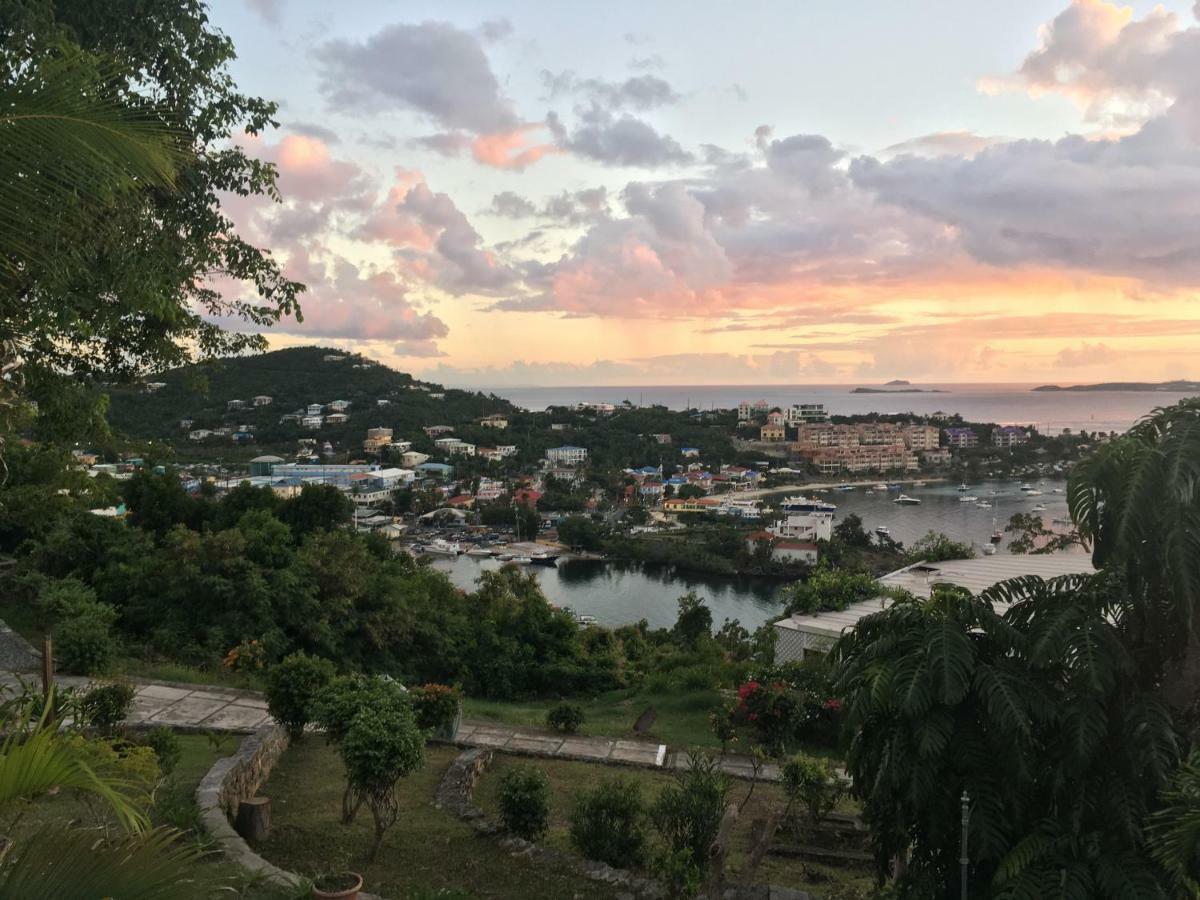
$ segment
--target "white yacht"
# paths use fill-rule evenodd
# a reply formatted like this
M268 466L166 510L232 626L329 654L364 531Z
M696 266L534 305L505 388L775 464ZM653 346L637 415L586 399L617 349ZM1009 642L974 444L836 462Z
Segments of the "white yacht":
M978 502L979 498L977 496L968 494L960 497L959 500L960 503L973 503Z
M917 498L911 497L905 494L901 494L891 502L902 505L919 505L922 501Z
M458 556L463 550L457 542L450 542L443 539L436 539L425 545L424 552L431 555L448 556Z

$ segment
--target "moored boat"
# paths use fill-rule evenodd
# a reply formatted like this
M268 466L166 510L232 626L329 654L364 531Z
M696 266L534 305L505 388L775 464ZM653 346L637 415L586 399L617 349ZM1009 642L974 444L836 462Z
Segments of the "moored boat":
M911 497L905 494L901 494L891 502L896 504L905 505L919 505L922 501L917 498Z

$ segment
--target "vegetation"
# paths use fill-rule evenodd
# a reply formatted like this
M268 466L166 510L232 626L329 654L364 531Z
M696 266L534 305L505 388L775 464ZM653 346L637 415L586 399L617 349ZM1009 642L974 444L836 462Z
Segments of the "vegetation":
M911 544L906 555L906 563L911 564L922 562L933 563L942 561L974 558L976 554L973 546L968 542L955 541L944 534L930 530L921 538Z
M423 730L436 732L450 726L459 712L462 698L458 691L451 687L438 684L427 684L410 691L410 697L417 724Z
M814 570L809 578L795 583L784 591L785 615L804 614L843 610L853 604L879 596L880 588L874 577L866 572L835 568L823 563Z
M594 787L582 789L576 796L570 818L570 842L587 858L601 861L618 868L639 867L644 861L647 841L645 825L646 810L639 784L631 779L617 777L603 778Z
M297 741L302 739L306 725L315 718L318 697L335 675L334 665L327 660L308 656L302 650L288 655L270 670L266 694L269 711L274 719L287 729L290 740Z
M1035 513L1014 513L1005 527L1006 532L1015 535L1008 544L1009 551L1014 554L1045 554L1057 552L1080 543L1079 533L1073 529L1065 532L1058 532L1045 527L1042 517Z
M562 702L548 711L546 715L546 724L554 730L567 734L575 734L583 723L585 718L583 710L578 704Z
M548 780L540 769L530 766L521 766L509 769L505 772L500 784L499 795L500 816L505 828L518 837L531 841L537 841L545 834L548 828L550 801Z

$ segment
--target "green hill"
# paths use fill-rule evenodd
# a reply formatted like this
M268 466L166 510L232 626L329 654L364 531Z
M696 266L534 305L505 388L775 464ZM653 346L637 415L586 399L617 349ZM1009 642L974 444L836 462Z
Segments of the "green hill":
M229 358L179 368L147 380L164 383L152 392L144 385L110 388L109 422L115 430L131 438L171 441L183 455L210 456L218 448L227 458L264 452L293 453L301 436L330 441L339 451L359 449L369 427L393 427L396 438L425 444L422 426L437 424L464 426L490 413L513 413L512 404L497 397L422 382L363 356L323 347L298 347L253 356ZM299 411L311 404L327 404L336 400L349 401L348 422L309 431L296 422L279 422L282 415ZM191 442L180 421L191 420L190 430L253 425L255 440L237 451L228 437ZM228 400L250 401L257 395L272 397L270 405L229 410ZM432 396L444 392L443 400Z

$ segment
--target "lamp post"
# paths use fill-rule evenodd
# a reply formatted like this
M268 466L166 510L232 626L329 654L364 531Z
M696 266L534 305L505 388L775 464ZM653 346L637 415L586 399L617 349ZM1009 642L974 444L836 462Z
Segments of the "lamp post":
M960 892L961 900L967 900L968 892L968 869L969 865L968 846L968 832L970 816L970 800L968 792L964 789L961 798L961 829L960 852Z

